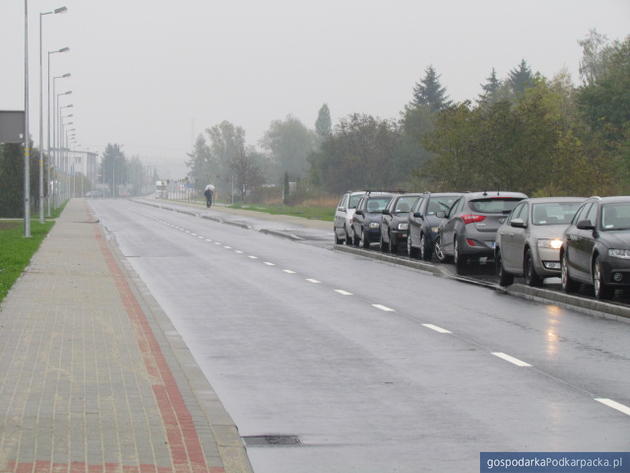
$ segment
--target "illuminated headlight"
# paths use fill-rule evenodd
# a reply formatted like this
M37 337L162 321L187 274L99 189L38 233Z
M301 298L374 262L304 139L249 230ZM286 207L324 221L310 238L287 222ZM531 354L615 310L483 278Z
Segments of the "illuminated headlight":
M408 228L408 223L399 223L398 226L398 230L407 230Z
M562 246L562 240L558 239L538 239L537 243L538 247L543 248L560 249Z
M609 249L608 252L609 256L612 257L620 258L625 259L630 259L630 250L624 249Z
M439 231L439 227L435 226L436 227L431 227L431 231L434 233L437 233Z
M376 222L372 222L369 224L369 228L374 229L376 229L380 227L380 223Z

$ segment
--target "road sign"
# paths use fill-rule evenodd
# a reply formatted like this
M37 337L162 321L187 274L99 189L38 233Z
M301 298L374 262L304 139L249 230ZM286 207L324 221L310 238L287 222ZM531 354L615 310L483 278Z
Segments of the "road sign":
M0 143L21 143L24 139L24 125L25 123L23 111L4 111L0 110Z

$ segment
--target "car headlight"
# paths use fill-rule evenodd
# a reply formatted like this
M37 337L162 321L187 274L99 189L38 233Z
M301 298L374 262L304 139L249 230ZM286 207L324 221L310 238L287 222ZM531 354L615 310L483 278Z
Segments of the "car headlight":
M378 228L380 227L380 223L376 222L373 222L369 223L369 228L374 229Z
M437 226L433 227L431 227L431 231L434 233L438 233L439 229L439 227Z
M611 257L613 257L625 259L630 259L630 250L626 249L609 249L607 254Z
M562 246L562 240L558 239L538 239L537 243L538 247L543 248L560 249Z
M408 223L399 223L398 226L398 230L407 230L408 228Z

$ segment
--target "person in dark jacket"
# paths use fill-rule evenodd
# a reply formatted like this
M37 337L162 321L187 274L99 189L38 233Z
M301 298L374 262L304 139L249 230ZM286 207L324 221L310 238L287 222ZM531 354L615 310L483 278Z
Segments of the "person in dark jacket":
M204 193L205 198L206 196L207 207L210 208L212 204L213 196L213 195L215 188L212 184L208 184L205 188Z

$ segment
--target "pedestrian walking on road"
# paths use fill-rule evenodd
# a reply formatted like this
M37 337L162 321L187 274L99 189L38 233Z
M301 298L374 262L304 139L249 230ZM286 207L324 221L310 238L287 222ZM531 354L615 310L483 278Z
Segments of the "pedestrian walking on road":
M213 195L215 188L212 184L208 184L205 188L204 192L204 196L206 197L207 204L207 208L210 208L212 204Z

